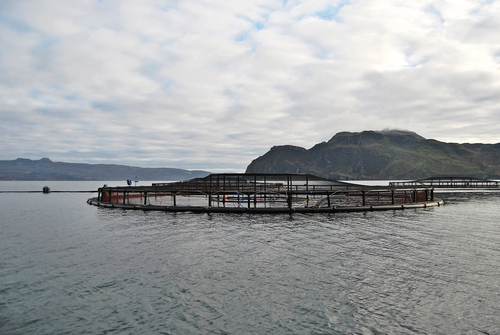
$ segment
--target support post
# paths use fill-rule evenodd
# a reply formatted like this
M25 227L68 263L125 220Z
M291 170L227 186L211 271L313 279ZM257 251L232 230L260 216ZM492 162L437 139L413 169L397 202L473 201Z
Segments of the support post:
M394 205L395 203L395 191L393 190L391 190L391 204Z
M362 191L362 205L365 206L366 204L366 200L365 191Z

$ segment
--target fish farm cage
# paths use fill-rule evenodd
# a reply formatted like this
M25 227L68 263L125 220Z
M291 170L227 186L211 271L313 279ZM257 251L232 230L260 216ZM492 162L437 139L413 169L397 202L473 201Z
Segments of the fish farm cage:
M134 186L102 187L98 189L98 197L87 200L89 204L98 206L129 209L156 210L176 212L190 211L195 212L247 212L252 213L323 212L376 210L424 207L443 205L442 201L435 201L433 188L412 185L411 187L391 186L369 186L327 179L308 174L211 174L202 178L166 183L154 183L150 186Z

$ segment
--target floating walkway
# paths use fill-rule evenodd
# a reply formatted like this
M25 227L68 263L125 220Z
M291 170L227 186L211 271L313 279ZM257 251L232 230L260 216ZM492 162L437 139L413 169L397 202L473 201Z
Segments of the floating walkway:
M469 190L473 189L480 190L499 190L500 186L498 181L468 177L435 177L417 180L413 181L395 182L388 183L391 187L423 187L445 189L452 189Z
M169 183L155 183L149 186L102 187L98 189L98 196L87 200L88 204L102 207L154 211L208 213L253 213L257 214L274 213L323 213L392 210L433 207L444 205L442 200L434 199L434 187L423 184L377 186L361 185L322 178L308 174L212 174L207 177Z

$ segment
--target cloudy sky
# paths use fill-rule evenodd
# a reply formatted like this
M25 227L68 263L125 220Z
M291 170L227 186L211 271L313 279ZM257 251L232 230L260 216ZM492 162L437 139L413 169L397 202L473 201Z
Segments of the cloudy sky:
M377 0L296 0L71 0L0 0L0 160L49 158L54 161L125 164L146 167L172 167L220 172L242 172L250 162L276 145L290 144L308 148L342 131L382 130L386 128L409 129L425 137L447 142L500 143L500 0L407 1Z

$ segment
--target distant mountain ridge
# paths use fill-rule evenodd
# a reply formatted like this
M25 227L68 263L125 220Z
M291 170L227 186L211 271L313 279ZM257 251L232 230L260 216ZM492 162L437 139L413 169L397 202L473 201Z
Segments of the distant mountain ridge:
M184 180L207 176L210 172L198 170L187 170L172 168L144 168L131 166L107 164L89 164L58 162L54 162L47 158L43 158L39 160L34 160L19 158L15 160L0 160L0 180L90 180L109 181L133 179L137 178L141 181L151 180L152 181L167 181Z
M309 149L287 145L272 147L267 153L251 162L245 172L250 173L308 173L327 178L343 180L365 179L380 180L415 179L437 176L467 176L490 179L500 179L500 144L469 144L447 143L425 138L413 132L398 130L385 130L383 131L341 132L332 137L328 142L319 143Z

